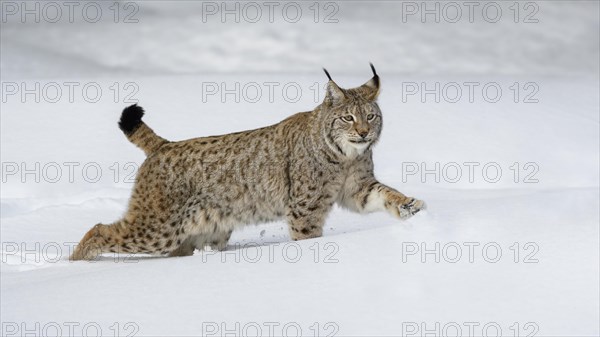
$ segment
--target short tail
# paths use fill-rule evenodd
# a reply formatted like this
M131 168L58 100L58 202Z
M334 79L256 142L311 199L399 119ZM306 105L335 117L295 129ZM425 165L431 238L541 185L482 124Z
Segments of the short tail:
M135 104L128 107L123 110L119 124L120 128L131 142L143 150L148 155L152 154L168 141L158 135L142 121L142 119L144 112L143 108Z

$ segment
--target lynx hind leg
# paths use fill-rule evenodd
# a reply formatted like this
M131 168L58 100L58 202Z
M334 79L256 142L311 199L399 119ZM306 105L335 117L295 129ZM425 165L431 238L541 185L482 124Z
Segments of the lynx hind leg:
M230 230L226 231L217 231L210 235L208 243L209 247L210 245L211 250L216 250L221 251L225 249L232 234L233 230Z
M108 252L122 243L122 235L119 230L121 223L119 222L110 225L98 224L96 225L86 233L77 246L69 259L72 260L91 260L103 253Z
M189 256L193 255L195 248L195 242L196 238L195 236L191 236L187 238L186 238L177 248L170 253L169 253L168 257L178 257Z
M220 231L210 234L200 234L192 235L185 239L178 248L173 251L168 255L169 257L186 256L191 256L197 248L199 250L204 250L207 245L213 250L224 250L227 246L230 237L232 233L232 229L228 231Z
M182 226L176 229L177 226L166 226L160 223L148 223L141 220L130 223L124 220L122 220L110 225L105 225L99 224L93 227L84 237L79 244L70 258L72 260L90 260L96 258L99 254L111 252L114 253L133 254L140 253L160 255L168 255L179 248L178 242L182 242L186 236L185 230ZM181 248L180 253L188 252L189 249Z
M212 250L224 250L227 246L232 230L217 230L211 233L205 233L195 236L195 248L200 250L204 250L208 246Z

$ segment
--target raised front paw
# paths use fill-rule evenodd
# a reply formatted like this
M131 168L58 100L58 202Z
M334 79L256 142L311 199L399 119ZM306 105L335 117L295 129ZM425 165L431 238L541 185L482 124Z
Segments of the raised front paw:
M422 210L426 208L425 202L414 198L408 198L406 203L399 205L398 208L399 217L403 220L407 219Z

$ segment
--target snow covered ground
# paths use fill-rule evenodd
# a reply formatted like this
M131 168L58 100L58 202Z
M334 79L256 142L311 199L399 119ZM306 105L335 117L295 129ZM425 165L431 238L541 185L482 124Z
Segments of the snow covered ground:
M362 336L366 335L447 336L599 336L600 132L598 61L598 2L556 3L538 2L540 23L525 27L505 19L492 26L483 22L451 24L403 23L394 2L339 4L339 23L332 26L301 20L297 25L202 22L202 5L183 1L167 7L161 2L139 3L139 24L86 23L24 24L10 22L2 24L1 187L1 335L213 336L238 335ZM66 260L73 246L93 224L111 222L124 213L136 167L144 160L144 154L127 141L115 124L123 107L137 101L147 110L145 121L163 137L174 140L239 131L275 123L293 113L312 109L322 99L325 77L319 66L326 66L340 86L357 86L371 77L367 61L373 61L382 79L383 136L374 153L378 179L428 203L428 210L403 223L384 213L363 216L336 209L329 217L323 238L290 243L285 222L262 224L235 232L226 252L198 252L189 258L106 257L94 262L70 262Z

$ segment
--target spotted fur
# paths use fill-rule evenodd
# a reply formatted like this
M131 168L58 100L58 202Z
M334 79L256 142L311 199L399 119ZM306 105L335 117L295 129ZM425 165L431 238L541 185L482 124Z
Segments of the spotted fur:
M92 259L104 252L143 253L171 256L186 256L207 246L220 250L225 248L233 230L240 226L283 219L287 219L290 237L294 240L321 237L327 215L335 204L360 213L385 210L398 217L404 219L424 208L424 202L409 197L377 181L373 174L372 148L376 143L382 130L382 115L376 100L380 90L379 79L373 67L374 77L362 86L351 89L341 89L332 79L328 82L326 96L323 102L312 111L298 113L272 126L236 133L172 142L160 137L141 120L144 111L141 107L132 106L125 109L119 124L129 140L144 151L147 157L139 169L127 211L123 218L109 225L98 224L87 232L72 255L71 260Z

